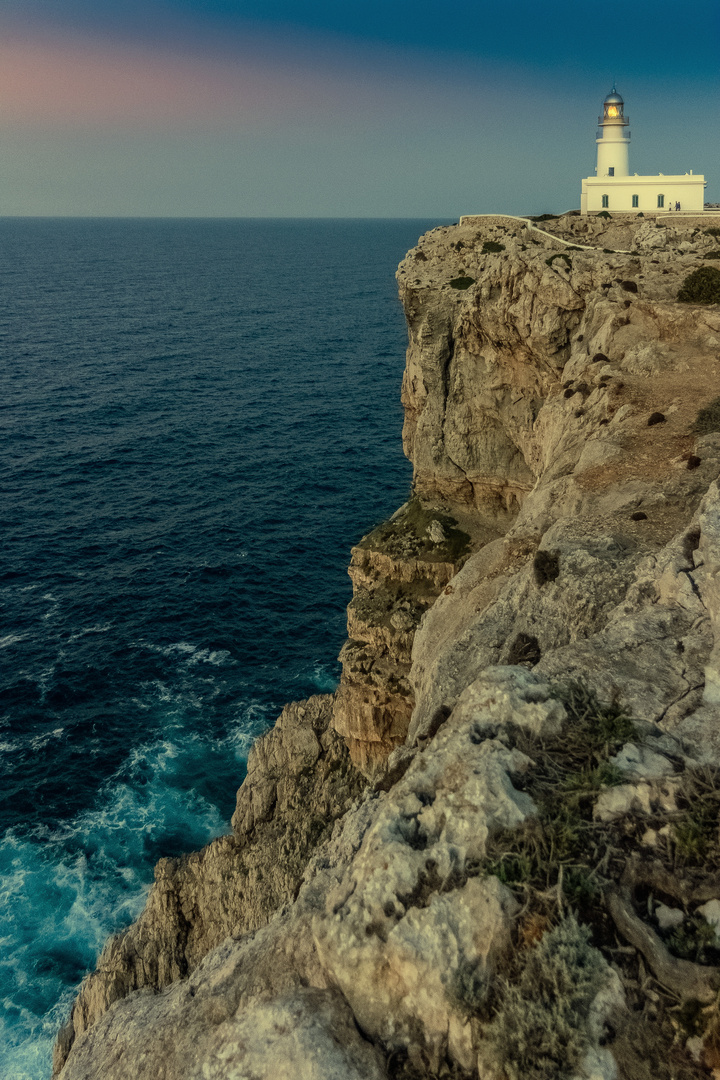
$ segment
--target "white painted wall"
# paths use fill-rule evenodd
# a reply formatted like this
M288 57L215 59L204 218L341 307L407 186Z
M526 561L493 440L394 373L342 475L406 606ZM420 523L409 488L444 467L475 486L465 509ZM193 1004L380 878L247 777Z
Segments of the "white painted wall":
M629 167L629 135L626 128L615 126L605 126L602 137L597 139L597 165L596 172L598 177L609 176L609 168L614 168L614 177L624 177L628 175Z
M610 177L604 176L590 177L582 180L581 210L582 214L598 212L603 209L602 196L608 195L607 210L611 213L637 213L652 214L663 213L675 208L675 203L679 202L683 212L703 212L705 184L704 176L690 174L667 176L660 174L656 176L642 176ZM657 203L659 194L664 195L664 207L659 208ZM638 195L638 207L632 207L632 195Z

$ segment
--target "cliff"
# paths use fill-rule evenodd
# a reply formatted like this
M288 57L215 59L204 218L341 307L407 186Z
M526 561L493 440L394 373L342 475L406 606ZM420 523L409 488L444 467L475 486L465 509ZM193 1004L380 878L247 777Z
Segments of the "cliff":
M413 498L355 548L342 681L336 695L291 705L253 749L230 835L179 861L160 863L146 909L134 926L107 945L94 974L84 982L56 1049L56 1072L65 1080L85 1078L412 1078L463 1076L494 1080L574 1078L671 1080L720 1074L720 848L716 772L720 762L720 306L677 302L682 281L720 249L703 220L583 219L568 215L537 226L503 217L471 218L425 235L397 271L410 334L403 393L405 449L414 466Z

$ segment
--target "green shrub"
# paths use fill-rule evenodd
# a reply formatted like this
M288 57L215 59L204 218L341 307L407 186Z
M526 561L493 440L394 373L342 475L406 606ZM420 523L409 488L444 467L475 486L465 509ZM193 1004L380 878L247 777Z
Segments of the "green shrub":
M617 704L601 705L593 691L579 681L552 686L552 696L561 701L568 715L568 723L560 733L541 747L536 743L525 743L516 732L516 745L534 757L535 768L526 790L538 807L538 814L517 828L503 830L489 841L483 871L496 876L509 887L542 904L550 889L556 888L572 903L582 906L595 896L602 885L602 876L596 872L611 835L593 821L593 808L599 792L624 780L622 773L609 759L623 744L636 738L636 728L632 721Z
M468 276L460 276L451 280L449 283L452 288L459 290L467 290L473 283L474 285L476 279Z
M720 397L713 400L706 406L698 412L697 416L692 429L693 433L702 435L720 431Z
M720 237L720 227L711 227L705 230L706 234L712 236L716 238Z
M611 214L606 210L600 210L602 211L598 212L597 217L609 219L611 218Z
M713 964L717 956L715 928L711 925L700 915L696 914L687 918L669 934L666 940L671 951L680 958L694 963L705 964Z
M701 267L690 274L686 277L676 299L682 302L705 304L713 304L720 303L720 270L713 267Z
M643 217L645 216L643 212L641 210L639 213L638 211L637 217Z
M571 915L544 936L529 952L519 979L514 983L504 982L501 1003L488 1031L508 1080L565 1080L578 1071L590 1041L588 1019L591 1004L604 980L606 965L599 951L589 944L590 932Z
M574 721L584 729L583 738L586 745L596 751L609 745L617 748L624 743L637 737L636 728L632 720L618 704L601 705L593 691L584 684L578 681L553 686L553 696L560 700Z
M714 250L706 253L702 256L704 259L720 259L720 250Z
M552 220L556 220L558 217L558 215L550 213L545 213L535 216L531 216L530 220L534 222L542 222Z
M672 823L672 837L674 844L674 865L706 865L711 861L710 857L717 851L720 810L720 790L718 790L716 770L700 768L686 772L683 776L678 796L681 812Z
M583 768L577 772L569 774L563 781L563 786L567 791L590 792L599 792L605 788L615 786L622 783L626 780L625 774L616 766L606 761L593 768L587 767Z
M545 260L547 265L551 266L556 259L563 259L570 270L572 267L572 262L569 256L564 252L559 252L554 254Z
M494 253L498 253L505 250L505 245L495 241L486 241L483 246L481 254Z

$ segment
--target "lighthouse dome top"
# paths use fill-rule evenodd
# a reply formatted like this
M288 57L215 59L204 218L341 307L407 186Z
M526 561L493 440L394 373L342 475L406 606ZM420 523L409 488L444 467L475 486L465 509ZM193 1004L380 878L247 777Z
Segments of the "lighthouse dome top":
M599 119L599 123L601 127L612 126L627 127L629 120L624 114L624 102L622 96L618 94L615 85L613 84L612 90L605 98L603 104L603 114Z

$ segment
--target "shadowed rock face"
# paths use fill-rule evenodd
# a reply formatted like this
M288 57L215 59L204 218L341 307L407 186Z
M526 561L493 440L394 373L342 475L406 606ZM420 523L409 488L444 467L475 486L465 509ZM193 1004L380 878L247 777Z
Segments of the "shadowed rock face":
M353 592L339 693L290 706L252 752L233 820L234 833L181 860L160 862L145 912L131 929L107 945L97 971L83 985L55 1055L62 1080L155 1080L306 1077L310 1079L437 1077L453 1069L484 1080L503 1080L502 1048L487 1021L497 1005L498 976L518 969L523 952L562 907L562 881L543 893L545 910L530 924L519 893L488 871L487 851L543 817L531 792L546 745L560 744L573 720L558 697L556 684L576 680L606 703L616 698L639 722L635 736L606 761L617 784L587 794L586 827L617 828L624 856L613 864L597 942L612 924L679 999L699 985L711 1000L716 972L671 956L648 920L647 887L689 911L720 898L720 882L679 879L662 860L687 773L720 764L720 423L695 422L720 394L720 309L676 303L681 281L717 243L692 221L661 229L650 221L562 218L548 224L555 237L497 217L428 233L397 271L411 335L403 391L406 451L414 464L414 494L407 505L352 550ZM706 1075L681 1048L671 1025L646 1054L623 1002L646 977L620 980L615 949L612 970L596 956L599 989L578 1037L587 1054L577 1074L659 1080ZM593 252L562 247L556 237L598 246ZM635 910L628 881L647 888ZM482 252L489 239L504 249Z

